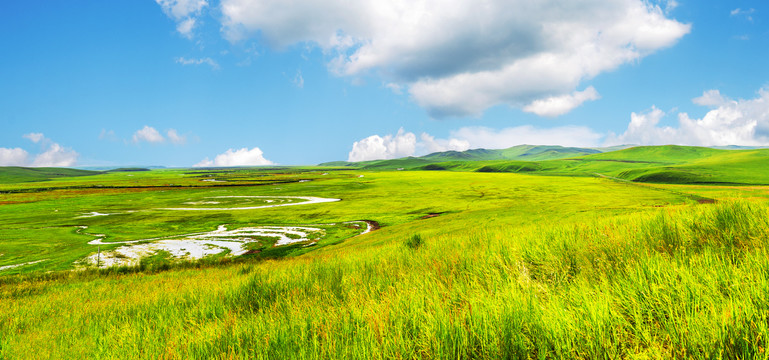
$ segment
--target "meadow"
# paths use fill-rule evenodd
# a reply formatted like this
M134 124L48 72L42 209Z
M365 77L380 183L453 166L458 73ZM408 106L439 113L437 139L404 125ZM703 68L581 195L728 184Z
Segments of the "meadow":
M750 160L733 166L734 181L705 184L631 181L615 176L628 169L598 176L587 173L531 174L475 171L377 170L346 166L330 167L124 171L31 179L0 184L0 251L0 283L0 358L355 358L512 358L516 359L625 358L765 359L769 330L769 253L765 244L769 234L769 187L763 186ZM104 234L101 252L113 251L121 242L212 231L225 223L228 227L328 225L324 236L309 248L307 242L278 246L266 241L257 251L235 257L224 254L200 260L178 260L160 252L133 267L98 268L81 260L95 253L92 234ZM298 200L286 196L327 198L341 201L246 209L167 210L184 206L251 207ZM736 153L717 153L675 161L697 161L700 170ZM374 221L378 228L366 234L348 221ZM634 161L660 162L637 154ZM736 185L755 178L754 185ZM607 152L586 157L611 157ZM488 166L474 161L463 166Z

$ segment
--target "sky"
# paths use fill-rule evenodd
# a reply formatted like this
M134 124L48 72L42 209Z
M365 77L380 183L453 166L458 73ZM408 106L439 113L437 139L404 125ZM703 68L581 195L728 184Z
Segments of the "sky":
M522 144L597 147L623 144L721 146L726 145L769 146L769 3L765 1L655 0L389 0L74 0L70 1L10 0L0 2L0 166L62 166L67 167L308 165L337 160L357 161L422 155L437 151L508 147Z

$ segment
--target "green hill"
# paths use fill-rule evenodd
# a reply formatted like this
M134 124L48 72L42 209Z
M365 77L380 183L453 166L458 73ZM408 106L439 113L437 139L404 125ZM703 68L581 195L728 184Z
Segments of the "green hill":
M37 168L15 167L0 167L0 183L8 184L11 183L26 182L43 181L55 178L66 177L85 176L98 174L102 172L65 168Z
M519 145L505 149L474 149L463 151L452 151L438 152L419 157L410 157L386 160L377 160L357 162L336 161L319 164L321 166L345 166L366 169L412 169L419 168L436 163L460 161L490 161L505 160L538 161L569 158L593 154L599 154L605 151L600 148L585 148L541 145Z
M521 173L551 175L580 176L603 176L638 182L688 184L769 184L769 149L729 150L684 146L643 146L609 152L562 159L535 161L509 160L453 160L420 165L412 160L416 170L436 170Z
M526 173L531 174L577 176L604 176L637 182L687 184L769 184L769 148L729 147L715 148L674 145L629 147L625 145L603 148L584 148L553 146L520 145L511 148L495 150L475 149L461 152L455 151L440 152L418 157L358 162L333 162L320 165L345 166L360 169L395 170L395 169Z
M421 157L421 159L446 161L453 160L533 160L531 161L558 159L600 153L602 151L595 149L555 146L520 145L509 148L496 150L482 149L473 149L462 152L452 151L434 153Z

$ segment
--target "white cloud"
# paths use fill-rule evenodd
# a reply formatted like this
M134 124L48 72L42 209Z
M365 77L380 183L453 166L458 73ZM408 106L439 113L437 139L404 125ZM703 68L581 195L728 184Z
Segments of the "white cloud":
M196 23L196 19L194 18L188 18L178 23L176 28L178 32L188 38L192 38L192 31Z
M402 88L403 87L395 83L388 83L384 85L384 86L389 89L395 94L399 95L403 93Z
M359 141L354 142L352 149L348 155L348 161L354 162L361 161L383 159L390 159L414 155L417 143L416 136L410 132L405 132L402 127L395 136L389 135L382 137L378 135L373 135Z
M606 141L607 145L630 144L648 145L649 144L676 144L681 140L677 130L669 126L659 127L657 123L664 117L665 113L656 107L652 107L649 111L642 113L631 113L631 120L625 133L615 138L611 133Z
M740 16L744 16L747 20L751 22L753 21L752 14L756 12L754 8L749 8L751 9L744 10L740 8L736 8L730 12L731 17Z
M38 143L45 139L44 135L41 133L27 133L29 134L25 134L21 137L28 139L34 143Z
M134 143L144 142L155 143L161 143L165 141L165 138L154 128L146 125L141 129L134 133L132 139Z
M716 90L706 91L703 96L693 99L695 103L713 108L700 119L691 119L687 113L678 113L678 127L664 126L658 126L659 121L667 114L654 107L650 111L639 114L631 113L631 121L626 131L620 135L609 134L606 144L619 144L630 143L646 145L669 144L704 146L742 145L751 146L769 146L769 89L760 89L756 98L747 100L732 100L724 97Z
M692 102L699 105L711 107L718 107L723 105L729 102L721 95L719 90L709 90L704 92L702 96L692 99Z
M177 22L177 31L182 35L188 38L193 38L193 31L196 24L196 20L203 10L209 3L205 0L156 0L156 3L161 6L162 9L165 14Z
M547 117L554 117L562 115L569 112L586 101L598 100L600 96L596 90L591 86L590 86L583 91L576 91L571 94L551 97L544 99L536 100L523 108L524 111L537 114L537 115Z
M75 165L79 154L71 149L65 148L56 143L52 143L46 151L36 156L31 166L36 167L66 167Z
M436 139L432 136L426 133L422 133L420 136L421 142L416 145L421 148L425 149L427 153L441 152L453 150L454 151L464 151L470 149L470 143L466 140L462 140L453 138L447 139Z
M143 142L158 144L166 142L166 140L175 145L184 145L187 141L187 136L179 134L179 132L175 129L167 129L165 138L158 130L150 126L146 125L141 129L136 131L132 137L132 142L136 144ZM107 132L103 130L99 138L111 136L115 136L113 131Z
M304 86L304 79L302 76L301 70L297 70L297 72L293 80L292 81L294 85L298 88L302 89Z
M521 107L538 100L568 96L584 81L672 45L689 32L691 27L669 18L660 6L644 0L585 0L567 1L490 0L480 3L470 0L364 0L352 2L344 0L295 0L290 7L280 0L222 0L222 31L229 40L236 41L252 36L278 48L300 43L314 44L322 48L333 60L328 63L331 71L355 79L372 72L392 83L406 88L414 101L435 117L478 115L491 106L502 104ZM675 1L666 1L664 7L670 9L675 6Z
M208 57L196 59L192 59L181 57L176 58L176 63L184 65L197 65L206 64L210 66L214 70L218 70L220 67L218 63L214 60Z
M668 13L672 12L673 10L679 6L679 4L677 1L673 0L668 0L665 4L665 12Z
M243 166L249 166L272 165L276 164L271 161L264 158L263 153L258 147L251 148L253 149L243 148L237 150L229 149L224 153L217 155L213 161L207 158L192 166L197 167L209 167L213 166L220 167Z
M105 140L116 141L117 139L114 130L112 130L102 129L99 135L99 139L101 140Z
M418 156L430 153L448 151L463 151L474 148L501 149L523 144L577 146L597 146L604 135L597 133L587 127L570 126L550 128L536 128L532 126L521 126L498 130L482 127L464 127L451 132L449 139L437 139L426 133L421 133L419 142L413 133L405 131L401 128L396 135L373 135L354 143L352 149L348 155L349 162L384 159L391 159L409 156Z
M0 148L0 166L24 166L28 165L28 159L29 155L28 152L20 148Z
M0 148L0 166L21 166L44 167L66 167L75 165L79 154L73 150L62 146L45 137L43 133L31 133L22 135L22 137L30 140L35 143L42 143L45 152L37 154L32 162L29 161L30 154L26 150L19 148Z
M174 129L169 129L167 132L167 136L171 143L178 145L182 145L186 143L187 140L185 135L179 135L177 131Z

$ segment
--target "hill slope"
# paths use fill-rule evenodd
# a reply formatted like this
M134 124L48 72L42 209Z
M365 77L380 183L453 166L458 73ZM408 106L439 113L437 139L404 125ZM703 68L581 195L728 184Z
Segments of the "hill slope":
M65 177L84 176L99 174L101 172L66 168L37 168L15 167L0 167L0 183L8 184L13 183L26 182L43 181L55 178Z
M504 160L537 161L561 159L600 153L607 151L600 148L586 148L540 145L519 145L505 149L474 149L463 151L452 151L438 152L419 157L410 157L387 160L378 160L355 162L336 161L318 164L322 166L347 166L366 169L396 169L400 168L409 169L434 163L450 161L489 161ZM615 148L607 148L609 152Z
M695 184L769 184L769 149L739 150L723 150L699 147L675 146L645 146L605 153L589 155L575 158L533 162L511 161L472 162L464 164L453 162L430 164L436 169L464 171L534 173L556 175L589 176L602 175L637 182Z
M769 184L769 148L731 150L677 145L600 148L596 149L522 145L506 149L497 150L477 149L460 152L454 151L435 153L420 157L411 157L388 160L377 160L353 163L345 162L326 163L363 169L447 170L452 171L505 172L551 175L582 176L605 176L637 182L689 184Z

